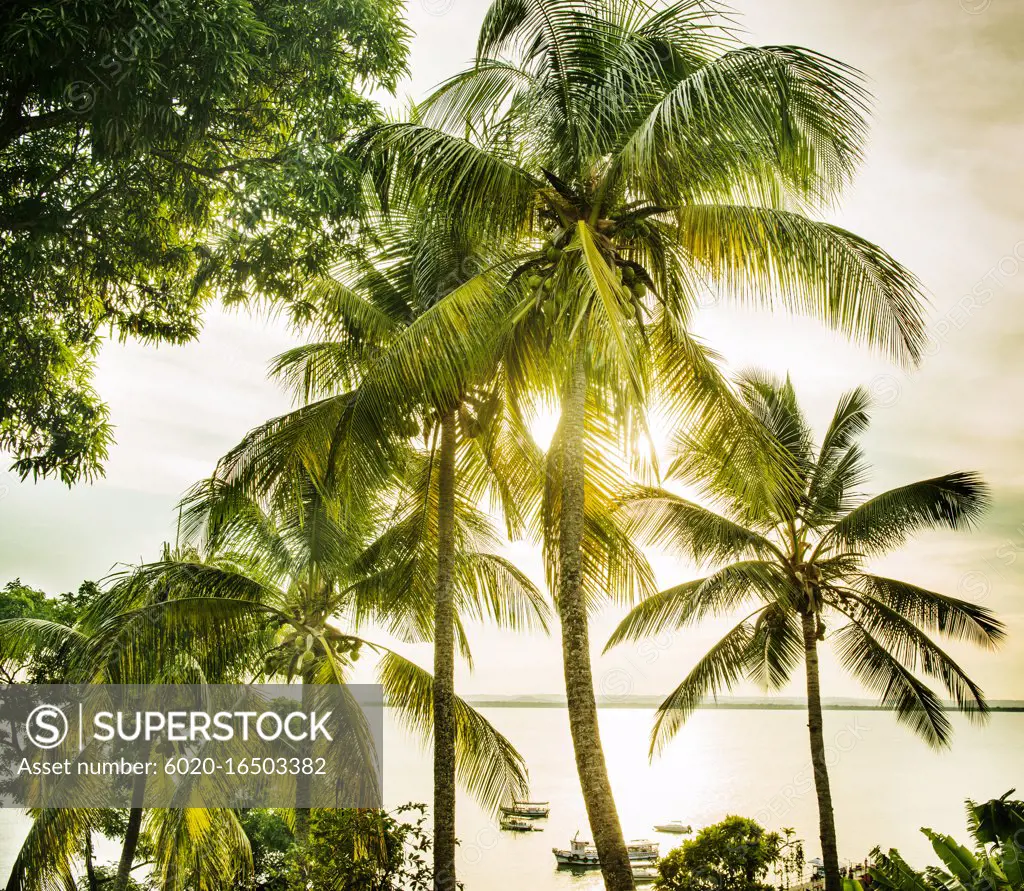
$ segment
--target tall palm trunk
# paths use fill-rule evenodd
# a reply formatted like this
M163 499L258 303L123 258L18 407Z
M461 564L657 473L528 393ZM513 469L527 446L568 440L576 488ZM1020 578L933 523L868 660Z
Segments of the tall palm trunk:
M295 795L296 799L294 826L294 836L300 846L305 845L309 838L311 817L311 809L309 805L312 787L312 778L308 775L300 773L296 775ZM301 676L302 690L301 695L303 711L308 714L312 708L313 700L311 685L315 683L316 677L314 668L308 667L302 670ZM301 757L308 757L310 753L308 740L299 743ZM300 863L303 857L300 853Z
M113 891L126 891L130 878L140 838L143 815L143 806L146 784L146 775L137 775L133 783L132 796L132 805L129 812L124 841L116 875L113 884Z
M825 874L825 891L841 891L836 832L829 779L827 769L820 690L816 618L810 612L802 614L802 625L805 655L811 757L818 801L820 836Z
M92 831L90 827L85 833L85 845L84 854L87 882L87 888L91 891L98 891L98 882L95 867L92 839Z
M596 846L607 891L632 891L634 884L631 868L608 777L600 736L590 657L588 621L582 590L582 547L584 527L585 475L584 470L586 377L583 351L579 350L563 400L561 427L561 506L560 510L558 607L561 621L564 674L571 733L579 778L594 842Z
M454 625L453 580L455 557L455 499L456 423L454 410L442 416L438 477L438 568L434 608L434 687L433 710L434 732L434 883L437 891L453 891L456 887L455 854L456 839L455 822L455 740L454 693Z

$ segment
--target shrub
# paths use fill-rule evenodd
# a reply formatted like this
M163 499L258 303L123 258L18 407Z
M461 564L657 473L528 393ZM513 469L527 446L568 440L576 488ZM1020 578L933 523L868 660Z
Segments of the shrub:
M778 834L768 832L754 820L737 816L729 816L720 822L702 829L694 839L686 841L663 858L658 865L660 876L657 883L657 888L675 891L766 891L770 886L763 881L771 867L780 860L782 852L782 840Z

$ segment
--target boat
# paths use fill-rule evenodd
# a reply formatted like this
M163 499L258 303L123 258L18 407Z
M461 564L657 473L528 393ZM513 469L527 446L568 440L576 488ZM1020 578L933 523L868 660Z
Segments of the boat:
M580 840L578 832L571 841L569 849L552 848L552 851L559 866L593 868L600 868L600 863L596 848L588 841ZM648 840L635 840L627 843L627 852L631 861L653 861L659 859L659 843Z
M654 841L643 839L645 840L634 840L627 842L627 851L631 860L651 861L659 859L659 843Z
M500 821L500 827L502 830L522 832L540 831L539 827L535 826L532 820L528 818L508 815L503 817Z
M532 818L543 818L548 816L550 812L550 807L549 802L542 802L520 801L516 800L510 805L505 805L500 808L503 815L510 816Z
M658 832L674 834L688 834L692 832L692 828L689 824L685 824L681 821L675 820L661 824L655 825L654 830Z
M632 864L632 874L635 882L639 884L655 882L659 877L659 872L656 866L636 863Z

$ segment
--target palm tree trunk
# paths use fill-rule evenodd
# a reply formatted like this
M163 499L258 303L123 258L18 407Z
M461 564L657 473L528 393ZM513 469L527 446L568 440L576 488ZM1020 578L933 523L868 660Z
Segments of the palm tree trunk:
M117 871L113 885L113 891L126 891L134 862L139 843L143 813L143 806L146 783L146 777L143 773L135 777L132 794L132 806L129 811L127 826Z
M455 557L455 500L456 422L454 410L442 416L438 477L438 568L434 608L434 685L433 708L434 736L434 884L437 891L453 891L456 887L455 848L456 844L455 809L456 805L455 771L454 662L454 625L453 580Z
M300 772L296 776L296 802L294 826L294 836L297 843L302 847L309 839L311 811L309 804L313 779L309 776ZM312 691L310 686L315 682L315 670L311 668L304 668L301 673L302 691L302 707L304 712L308 713L312 707ZM308 742L304 741L299 744L300 753L302 757L309 757ZM300 855L300 863L304 862L302 853Z
M820 690L816 619L812 613L804 613L802 617L802 622L805 656L811 757L818 801L820 836L825 874L825 891L841 891L841 887L834 816L826 758Z
M563 662L569 720L577 768L593 839L596 846L607 891L632 891L634 885L630 862L615 805L601 743L590 655L588 620L582 589L582 547L584 527L585 476L584 472L586 376L583 353L581 349L575 360L569 385L563 398L561 426L561 505L560 509L558 606L561 619Z
M92 838L92 832L91 827L86 830L85 837L85 848L84 853L87 881L87 888L91 891L97 891L98 885L93 851Z

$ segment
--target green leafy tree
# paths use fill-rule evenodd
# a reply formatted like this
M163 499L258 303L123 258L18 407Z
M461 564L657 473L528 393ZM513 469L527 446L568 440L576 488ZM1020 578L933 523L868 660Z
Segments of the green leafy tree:
M433 886L432 874L426 859L431 844L425 831L422 807L407 806L394 812L346 809L315 810L312 815L308 843L291 851L290 887L295 891L310 889L331 889L335 891L429 891Z
M656 887L668 891L769 891L770 886L763 882L769 871L782 858L782 838L776 833L767 832L756 821L738 816L729 816L720 822L704 828L692 839L686 841L659 861Z
M15 579L5 584L0 594L0 619L5 619L27 617L52 617L56 604L41 590L32 588L21 583L21 579Z
M53 599L40 590L31 588L21 583L19 578L5 584L0 594L0 621L11 619L35 619L54 622L69 626L73 625L77 619L100 595L100 590L96 583L89 581L83 582L76 592L66 592ZM34 655L22 662L10 661L0 661L0 674L6 683L15 683L17 675L24 672L32 683L60 683L69 666L65 664L64 652L59 646Z
M91 386L92 364L106 331L121 339L180 343L196 337L203 303L218 292L231 301L290 297L296 281L330 268L345 246L358 205L357 178L345 156L345 139L376 118L376 106L362 95L363 86L393 88L404 67L407 34L398 0L271 0L195 3L179 0L57 3L13 0L0 6L0 365L0 448L12 454L21 477L59 476L66 484L100 473L112 435L106 408Z
M1015 790L1011 790L1000 798L979 804L970 800L965 803L972 848L960 844L952 837L926 828L922 829L945 868L932 867L919 871L910 866L895 849L885 854L877 847L872 852L873 865L869 871L875 885L888 891L1018 891L1024 887L1024 801L1010 799Z
M803 312L904 361L917 360L924 339L919 287L913 276L881 249L844 229L817 221L804 211L830 203L854 173L866 130L866 94L856 70L800 46L743 46L730 37L717 4L686 0L663 9L633 0L495 0L485 17L473 67L442 85L409 122L381 125L361 139L356 148L392 207L422 201L438 215L460 220L482 237L513 239L530 249L509 280L517 301L503 340L506 372L514 386L541 391L561 404L561 419L546 473L545 550L561 620L567 701L577 769L607 888L618 891L634 884L601 748L589 646L589 591L611 587L589 531L615 480L605 475L608 441L630 462L643 438L646 410L657 398L670 413L694 419L706 442L745 450L742 413L704 348L688 333L688 323L710 287L741 301ZM443 345L452 373L430 385L452 389L478 365L479 350L453 348Z
M857 439L869 423L867 392L858 388L842 397L821 443L816 446L792 386L755 373L742 378L743 401L774 444L758 461L738 462L727 452L706 449L683 433L671 476L694 487L711 501L716 511L663 489L641 488L628 495L625 506L637 535L711 569L710 574L674 586L635 606L614 632L607 647L691 625L712 616L744 611L745 617L704 655L658 710L651 743L652 753L663 747L705 698L728 690L745 677L772 691L782 688L803 661L807 693L811 755L820 816L820 832L827 888L839 888L840 879L832 800L827 769L817 649L822 642L830 643L842 666L894 711L898 719L935 747L948 744L952 728L943 704L926 682L936 681L969 717L981 720L988 710L981 689L933 639L932 634L992 649L1004 638L1003 625L984 607L870 572L868 559L897 549L915 533L930 528L968 529L980 518L989 500L986 486L975 473L956 472L898 487L868 499L859 494L868 470ZM780 485L780 461L797 471L798 486Z
M249 841L253 862L253 868L249 886L260 891L284 891L287 887L287 854L295 843L294 835L284 814L268 809L248 809L238 813L240 823Z
M254 808L240 813L239 818L251 845L253 856L253 874L249 886L256 891L302 891L331 888L353 891L428 891L433 885L428 860L430 840L425 828L424 806L409 804L390 811L339 809L311 811L308 837L304 844L298 844L284 812Z

